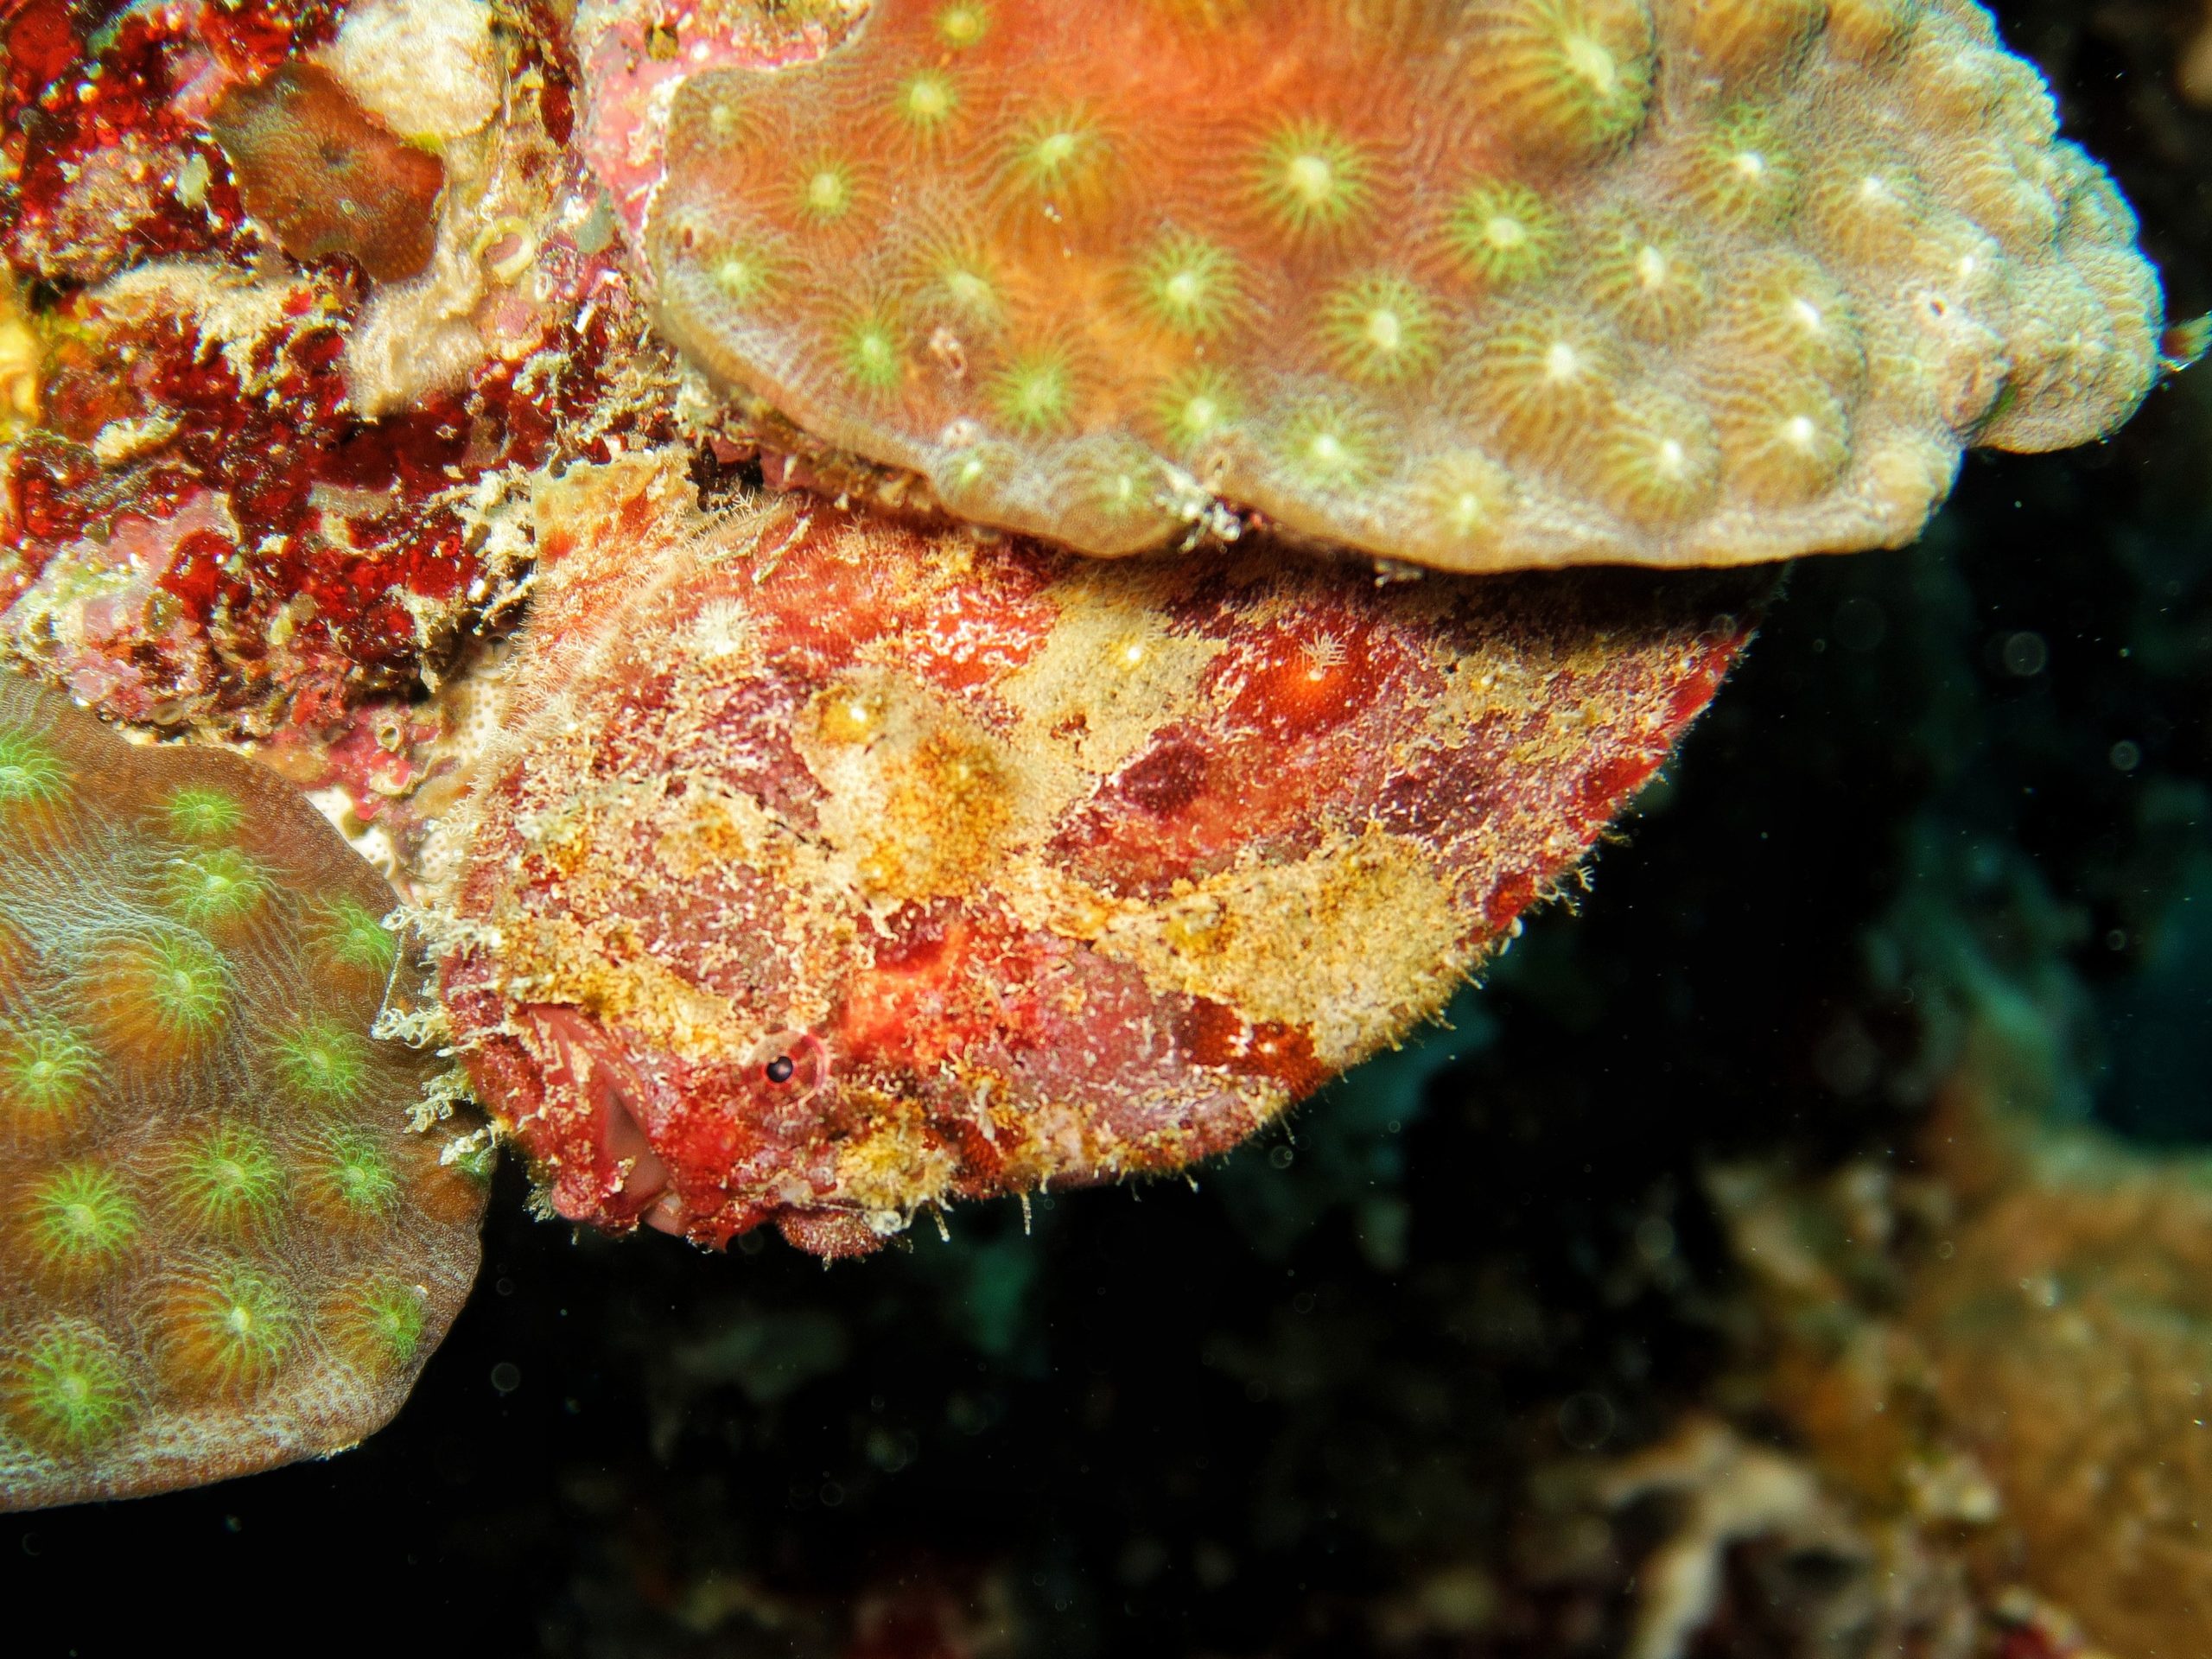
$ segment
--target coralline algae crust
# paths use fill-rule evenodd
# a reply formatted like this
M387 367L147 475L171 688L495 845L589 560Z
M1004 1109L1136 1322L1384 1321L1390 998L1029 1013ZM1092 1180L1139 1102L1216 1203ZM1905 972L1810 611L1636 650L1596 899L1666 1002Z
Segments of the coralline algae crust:
M566 72L546 21L526 10L476 46L495 52L504 93L485 125L439 137L436 153L395 137L351 92L384 58L331 52L346 34L327 10L282 17L183 4L131 14L88 41L63 29L74 60L43 61L14 145L5 251L38 306L2 303L13 417L0 436L0 643L111 716L291 740L294 751L343 746L366 702L434 681L466 632L512 599L529 558L507 506L531 469L576 454L602 457L670 423L665 351L649 343L591 182L572 150ZM346 17L374 20L385 58L416 10L396 3Z

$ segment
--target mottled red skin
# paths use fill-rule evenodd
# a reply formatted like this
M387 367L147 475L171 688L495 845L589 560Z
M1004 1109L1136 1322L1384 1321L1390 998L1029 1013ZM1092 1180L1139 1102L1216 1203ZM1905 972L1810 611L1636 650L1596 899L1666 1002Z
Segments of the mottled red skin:
M1333 1074L1308 1028L1153 983L1128 959L1019 914L995 867L958 893L880 902L859 944L824 963L793 943L817 914L859 916L861 898L834 885L804 889L740 860L674 874L660 862L671 818L623 817L638 790L677 803L698 789L752 799L801 842L833 840L829 795L798 736L825 689L886 669L989 733L1015 728L1004 678L1032 658L1060 618L1052 587L1082 563L1023 543L976 549L792 506L769 516L758 553L692 566L687 535L744 548L736 531L672 528L635 496L575 529L554 531L507 724L512 747L480 773L458 912L500 936L448 958L442 995L480 1090L528 1154L556 1213L620 1230L642 1221L714 1246L766 1221L824 1255L874 1248L881 1234L843 1188L839 1159L896 1119L950 1174L906 1205L1169 1169L1224 1150ZM1459 934L1446 951L1464 971L1580 856L1713 695L1745 634L1731 617L1756 587L1606 576L1463 584L1441 616L1352 572L1246 569L1199 579L1146 620L1160 635L1218 645L1183 713L1064 811L1034 859L1097 894L1159 900L1233 864L1291 867L1332 835L1373 825L1423 847L1452 888ZM639 962L727 1002L733 1028L680 1055L619 1008L629 991L540 994L545 973L623 976ZM1552 664L1533 699L1497 704L1447 737L1419 735L1451 675L1527 658ZM739 607L759 633L754 666L704 688L680 642L707 607ZM577 810L593 819L583 842L537 842L527 827ZM791 1008L809 990L824 993L828 1017L801 1031ZM1324 632L1337 644L1323 669L1305 647Z
M335 32L340 7L262 4L235 11L180 1L86 44L44 10L18 16L48 44L34 60L10 66L23 129L7 130L21 176L0 194L1 249L17 278L41 283L54 294L41 427L0 449L0 619L65 549L96 563L120 539L133 543L135 610L117 617L92 657L41 664L111 715L265 735L286 727L335 741L365 696L404 688L479 614L492 582L452 496L491 472L606 456L622 442L664 431L665 409L611 407L610 382L643 330L626 280L606 249L588 254L549 230L540 262L557 273L548 333L528 359L489 358L464 387L367 423L349 408L340 358L370 287L358 263L340 256L304 268L294 320L262 344L253 365L258 395L183 321L108 318L88 284L153 257L194 256L246 270L257 257L283 262L245 217L228 163L207 125L226 89L251 83ZM149 216L97 215L75 205L103 159L134 145L159 177L196 154L211 169L202 207L187 211L164 189ZM524 49L545 83L537 105L550 139L567 141L570 78L543 19ZM175 419L175 435L141 456L103 467L89 446L110 422ZM219 497L242 536L179 522L193 502ZM563 189L588 189L575 162Z

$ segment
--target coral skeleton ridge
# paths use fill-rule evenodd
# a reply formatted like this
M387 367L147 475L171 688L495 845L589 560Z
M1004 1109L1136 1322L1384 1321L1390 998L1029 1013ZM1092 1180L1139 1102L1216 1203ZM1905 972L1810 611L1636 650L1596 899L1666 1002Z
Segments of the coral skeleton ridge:
M416 974L382 919L394 895L287 784L228 753L129 746L55 694L0 679L0 1510L168 1490L343 1449L384 1424L402 1402L474 1281L486 1185L465 1115L410 1128L436 1062L372 1033L379 1014L416 999Z
M2052 449L2101 436L2128 416L2156 377L2163 302L2127 209L2099 166L2057 136L2054 101L2034 67L2003 51L1981 7L1906 0L1440 0L1185 5L1152 0L880 0L809 62L734 48L664 92L666 175L632 200L666 332L772 437L781 416L816 440L920 477L945 512L1110 556L1221 533L1224 503L1296 536L1462 571L1592 563L1714 565L1909 542L1948 491L1965 446ZM596 95L639 118L626 84L603 77Z

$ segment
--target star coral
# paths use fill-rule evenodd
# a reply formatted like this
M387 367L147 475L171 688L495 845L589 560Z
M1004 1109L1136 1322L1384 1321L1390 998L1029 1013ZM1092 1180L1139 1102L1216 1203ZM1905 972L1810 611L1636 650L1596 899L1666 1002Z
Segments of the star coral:
M405 1396L474 1280L485 1189L465 1115L412 1131L437 1064L371 1032L381 1015L415 1007L419 976L378 922L394 895L295 792L261 767L228 753L129 746L52 692L0 678L0 1189L9 1196L0 1248L0 1509L164 1491L339 1450L382 1426Z
M800 47L702 25L654 82L667 106L665 140L626 74L594 58L595 92L650 160L618 159L618 200L643 238L665 332L737 398L729 429L788 447L787 419L812 441L926 480L877 480L877 500L921 503L1109 556L1236 531L1224 505L1315 540L1459 570L1594 563L1722 564L1910 541L1948 490L1966 445L2044 450L2099 437L2131 413L2156 376L2162 302L2128 212L2096 163L2058 137L2051 95L1974 4L1758 0L1484 0L1377 7L1337 0L1245 6L877 0L855 24Z
M871 1249L925 1204L1175 1168L1235 1144L1317 1085L1429 1019L1531 900L1556 884L1714 692L1764 580L1543 579L1382 588L1262 556L1161 569L929 536L785 499L702 517L680 473L649 456L547 486L536 502L543 565L502 727L448 835L461 858L442 996L481 1092L529 1156L558 1214L622 1228L641 1220L715 1245L765 1221L824 1255Z
M349 253L375 281L393 281L418 275L435 251L435 204L445 184L443 169L435 156L404 143L353 99L337 79L313 64L287 64L264 83L232 89L215 109L210 128L233 164L247 211L276 228L284 251L302 261Z

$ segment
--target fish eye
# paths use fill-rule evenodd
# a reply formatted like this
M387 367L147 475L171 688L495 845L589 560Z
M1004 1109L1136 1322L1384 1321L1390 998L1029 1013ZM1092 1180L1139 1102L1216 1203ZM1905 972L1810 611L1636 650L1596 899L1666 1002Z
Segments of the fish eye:
M788 1082L795 1073L796 1065L791 1057L786 1054L779 1054L766 1064L764 1073L771 1083L779 1084Z

